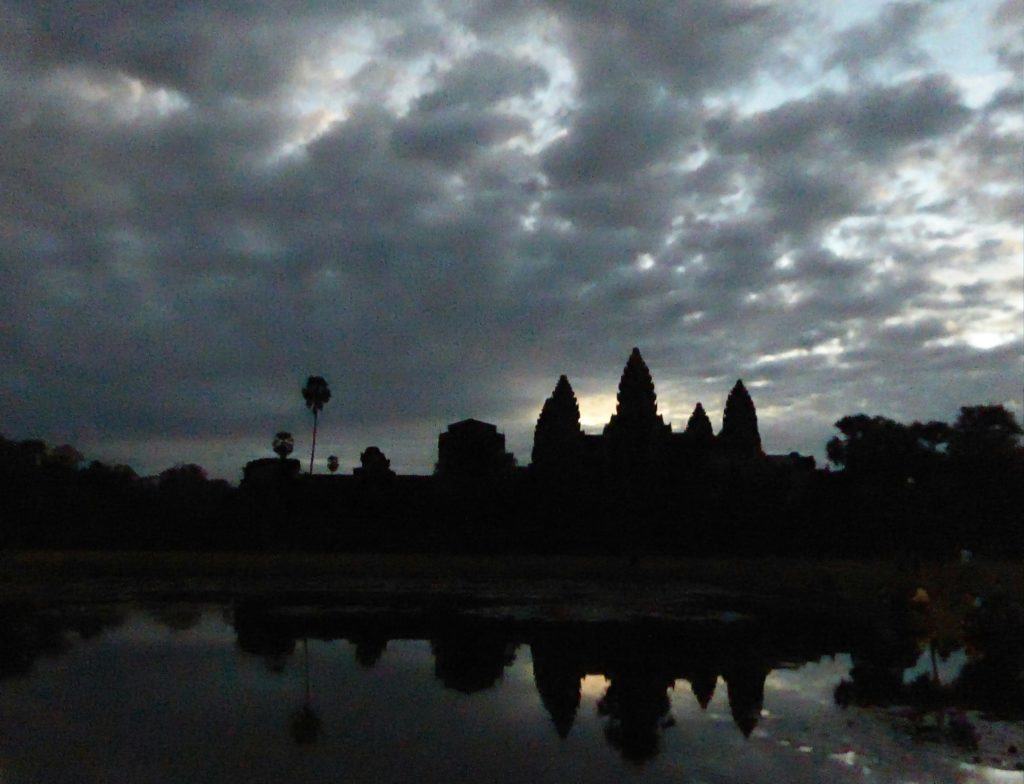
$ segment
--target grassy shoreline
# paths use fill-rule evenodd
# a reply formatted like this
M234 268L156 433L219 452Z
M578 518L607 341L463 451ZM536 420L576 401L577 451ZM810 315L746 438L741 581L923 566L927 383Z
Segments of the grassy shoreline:
M35 585L42 591L97 580L112 580L143 585L154 582L186 585L198 578L227 584L322 578L347 584L387 581L498 583L520 586L539 581L573 581L706 586L730 591L796 601L827 597L852 606L873 605L882 594L910 596L921 585L933 596L956 590L982 594L996 589L1024 602L1024 569L1018 561L979 560L968 564L925 562L914 568L886 560L815 560L803 558L699 558L646 556L636 559L608 556L371 554L169 552L22 551L0 553L0 599L14 591L22 596Z

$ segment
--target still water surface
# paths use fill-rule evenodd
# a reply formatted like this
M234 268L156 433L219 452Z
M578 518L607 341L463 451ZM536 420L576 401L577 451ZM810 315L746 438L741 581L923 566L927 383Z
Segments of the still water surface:
M394 638L378 624L357 624L333 640L316 618L271 615L239 607L169 605L156 607L113 607L57 617L28 615L5 619L0 687L0 783L32 782L532 782L1024 782L1003 750L1015 731L1011 724L974 719L984 736L980 756L913 737L898 711L836 706L835 687L851 673L851 656L842 653L786 662L722 631L686 631L677 656L658 653L665 640L638 629L544 630L524 642L491 626L446 626L426 639Z

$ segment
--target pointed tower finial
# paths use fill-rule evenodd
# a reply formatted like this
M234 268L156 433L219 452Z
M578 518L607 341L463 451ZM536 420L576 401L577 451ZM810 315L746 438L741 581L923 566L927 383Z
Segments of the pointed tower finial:
M729 451L736 454L762 454L761 438L759 434L756 410L751 397L741 379L738 379L728 396L724 409L722 429L719 434L719 442Z
M578 462L582 435L578 402L567 376L563 374L559 378L551 396L545 400L536 425L532 455L532 463L538 470L564 472L575 467Z
M621 375L617 397L616 417L621 421L652 424L655 420L662 421L657 412L657 399L653 380L649 370L638 348L634 346Z
M714 441L714 435L712 425L708 416L701 403L697 402L694 410L688 420L684 435L687 441L693 446L702 447L710 446Z

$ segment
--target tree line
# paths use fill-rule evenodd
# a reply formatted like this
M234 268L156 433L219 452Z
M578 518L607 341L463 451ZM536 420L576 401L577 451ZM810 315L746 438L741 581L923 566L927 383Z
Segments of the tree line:
M711 464L657 490L643 484L553 485L529 468L518 468L497 482L462 487L434 477L396 477L388 470L332 477L290 474L280 485L257 492L208 477L202 466L179 463L155 476L139 477L130 467L87 460L72 446L0 437L0 546L8 548L304 549L463 550L554 552L674 552L682 554L795 554L840 556L955 557L964 549L1000 557L1024 555L1024 527L1019 523L1024 491L1024 452L1021 428L1012 412L1001 405L963 406L954 422L902 423L882 416L850 415L835 422L838 433L826 446L831 468L794 472L765 461ZM273 445L286 458L293 443L280 432Z

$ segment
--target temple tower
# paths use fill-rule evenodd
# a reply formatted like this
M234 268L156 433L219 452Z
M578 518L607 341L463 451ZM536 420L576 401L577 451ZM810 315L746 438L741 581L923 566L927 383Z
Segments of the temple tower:
M652 377L638 349L634 347L627 361L620 380L616 411L604 429L609 451L613 473L618 477L632 479L648 476L657 463L671 429L657 412L656 394Z
M544 403L536 425L532 455L532 465L537 472L548 475L564 475L578 471L582 455L582 435L578 402L567 377L560 376L551 396Z
M763 454L755 406L742 381L738 379L726 401L723 417L723 425L718 437L719 444L729 453L738 456L758 456Z
M698 402L687 423L684 435L689 446L696 449L703 450L710 448L714 442L714 435L712 425L709 418L700 402Z

